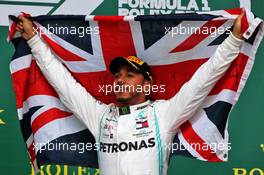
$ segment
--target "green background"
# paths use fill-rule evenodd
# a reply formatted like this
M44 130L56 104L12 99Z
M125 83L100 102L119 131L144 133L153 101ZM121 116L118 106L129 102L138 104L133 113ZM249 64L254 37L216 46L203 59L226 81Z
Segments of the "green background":
M264 175L264 148L261 148L261 144L264 144L264 117L263 113L264 103L264 44L263 40L256 55L256 60L252 72L236 106L231 113L229 120L229 131L231 146L232 148L229 153L229 161L225 163L209 163L182 157L175 157L171 159L168 175L229 175L234 174L233 168L244 168L247 174L256 175ZM25 145L21 134L15 106L15 98L11 81L11 77L9 71L9 63L14 50L11 44L7 44L6 40L8 31L8 27L0 27L0 93L0 109L4 109L4 112L0 113L0 117L6 124L0 124L0 175L27 175L31 174L31 169ZM105 0L92 14L99 15L117 15L117 1ZM209 1L209 5L212 10L232 8L239 7L239 1L230 1L228 2L220 0ZM256 15L264 19L264 0L252 0L251 9ZM61 173L56 173L63 175L68 170L67 174L71 175L76 174L80 175L85 174L94 174L88 167L84 170L72 167L64 168L61 166ZM58 167L46 167L43 169L50 169L53 175L58 170ZM260 170L253 170L258 167ZM51 174L46 171L44 174Z

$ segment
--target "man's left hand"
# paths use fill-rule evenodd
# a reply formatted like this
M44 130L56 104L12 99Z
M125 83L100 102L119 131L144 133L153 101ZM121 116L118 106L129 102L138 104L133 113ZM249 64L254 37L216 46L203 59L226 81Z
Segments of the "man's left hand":
M234 24L234 25L232 33L234 36L240 39L244 39L241 27L242 19L245 14L245 9L243 9L242 13L235 19Z

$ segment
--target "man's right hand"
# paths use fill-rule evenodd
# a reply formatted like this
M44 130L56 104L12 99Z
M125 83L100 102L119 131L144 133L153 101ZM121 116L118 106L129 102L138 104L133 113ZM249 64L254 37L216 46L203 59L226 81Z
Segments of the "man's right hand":
M16 30L20 32L22 37L26 40L28 40L32 38L32 37L36 35L36 31L34 29L32 21L31 21L27 18L23 16L19 16L18 18L22 21L18 23L16 27Z

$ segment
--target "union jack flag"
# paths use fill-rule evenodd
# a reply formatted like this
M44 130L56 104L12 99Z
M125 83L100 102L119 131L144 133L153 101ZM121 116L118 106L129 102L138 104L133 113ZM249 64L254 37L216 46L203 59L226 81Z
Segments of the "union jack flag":
M165 85L166 89L164 93L159 92L151 95L155 99L168 99L178 92L182 85L189 80L197 69L212 56L219 44L221 44L227 36L235 18L241 13L241 9L231 9L218 11L195 13L166 15L144 16L84 16L62 15L31 17L40 32L44 30L49 31L41 35L57 57L69 70L76 79L97 99L105 103L115 102L114 94L106 95L99 89L100 85L112 84L113 79L108 69L111 59L117 56L123 56L136 55L151 65L156 85ZM25 41L15 29L16 24L10 20L9 34L8 38L15 47L15 52L10 65L16 98L16 105L23 135L31 161L35 168L44 164L65 164L98 167L96 151L86 151L82 153L71 151L41 150L33 145L51 143L94 143L95 141L91 133L60 101L58 96L45 79L32 57L30 49ZM225 75L216 85L192 119L183 124L174 139L174 143L180 143L186 146L196 143L208 145L212 143L220 143L227 144L228 140L227 124L228 116L238 99L249 75L254 62L254 57L263 35L263 26L262 21L247 10L242 22L242 28L246 39L237 58ZM227 149L223 150L212 148L206 151L190 146L188 150L178 150L170 155L182 155L206 161L227 161ZM191 33L177 34L175 30L181 26L185 28L196 27ZM73 31L67 34L56 31L61 26L65 31ZM80 35L80 31L87 29L84 35ZM225 29L221 33L216 31L221 28ZM201 29L209 32L194 32ZM79 29L78 33L71 30L72 29Z

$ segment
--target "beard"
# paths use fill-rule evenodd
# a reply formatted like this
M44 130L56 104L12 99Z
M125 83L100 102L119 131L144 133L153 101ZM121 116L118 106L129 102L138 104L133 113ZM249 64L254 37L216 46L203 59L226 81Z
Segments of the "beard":
M133 98L130 97L128 98L117 98L117 102L122 103L120 104L125 104L129 103L129 101Z
M130 97L120 97L116 99L118 103L120 103L124 105L130 104L129 103L133 100L135 99L133 98L137 98L137 95L138 97L140 93L134 92L136 93L132 93L128 96Z
M117 102L123 105L127 105L136 98L140 95L140 92L137 92L135 89L135 87L133 87L133 91L131 93L131 85L121 84L117 83L117 87L116 85L115 88L116 91L120 91L121 89L121 93L123 91L128 92L130 93L128 97L118 97L116 98ZM143 80L140 85L143 86L145 80Z

